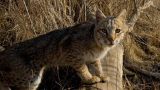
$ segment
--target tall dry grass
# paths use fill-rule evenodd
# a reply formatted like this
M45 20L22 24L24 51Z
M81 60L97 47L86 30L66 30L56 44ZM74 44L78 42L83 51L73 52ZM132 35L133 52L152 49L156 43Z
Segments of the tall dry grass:
M95 8L100 8L107 16L112 15L117 16L122 9L127 9L128 13L128 17L129 19L134 9L134 1L136 1L136 6L138 7L148 0L1 0L0 3L0 45L6 47L10 46L15 43L19 42L38 36L38 35L46 33L55 29L62 28L67 26L71 26L77 23L83 22L91 18L90 14L95 11ZM155 6L145 10L141 16L136 24L133 32L128 33L124 42L125 50L125 58L124 62L129 62L137 65L146 70L156 72L160 72L158 69L160 66L160 39L159 41L160 35L160 0L153 0L155 5ZM157 88L160 83L156 81L152 82L149 82L153 79L147 80L142 77L138 75L128 76L124 79L124 85L127 89L131 88L138 89L142 89L146 88L150 89ZM138 84L135 80L139 80Z

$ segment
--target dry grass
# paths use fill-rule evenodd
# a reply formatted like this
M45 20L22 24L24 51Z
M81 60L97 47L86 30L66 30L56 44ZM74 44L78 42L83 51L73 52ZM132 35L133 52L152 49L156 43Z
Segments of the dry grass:
M39 35L51 31L55 29L73 25L77 23L86 21L90 18L88 15L88 11L94 11L94 8L97 7L101 9L106 15L112 15L116 16L124 8L126 8L128 12L128 18L129 18L134 8L133 0L1 0L0 3L0 45L7 47L13 44ZM155 7L152 7L144 11L135 26L134 31L128 34L124 42L125 48L125 62L130 62L140 66L144 69L155 72L159 72L158 70L160 67L160 39L159 41L160 35L160 0L153 0L155 4ZM124 77L124 86L128 89L153 89L157 90L159 86L160 82L154 81L150 76L150 79L145 79L148 77L137 74L139 75L130 76ZM136 0L137 6L141 5L148 0ZM139 80L138 84L136 80Z

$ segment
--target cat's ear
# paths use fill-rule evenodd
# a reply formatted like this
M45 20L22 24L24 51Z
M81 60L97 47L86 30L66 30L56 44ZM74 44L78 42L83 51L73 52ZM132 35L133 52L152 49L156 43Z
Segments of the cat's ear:
M117 15L119 16L115 18L119 21L122 21L124 24L126 20L127 13L126 9L123 9L119 15Z
M97 24L100 20L107 18L106 17L100 9L96 10L96 20Z

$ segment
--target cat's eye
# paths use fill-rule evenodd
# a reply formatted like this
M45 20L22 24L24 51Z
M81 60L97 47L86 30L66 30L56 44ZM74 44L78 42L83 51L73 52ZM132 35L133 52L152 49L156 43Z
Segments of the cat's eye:
M120 33L121 29L117 29L116 28L115 33Z
M104 33L106 33L106 29L102 29L100 30Z

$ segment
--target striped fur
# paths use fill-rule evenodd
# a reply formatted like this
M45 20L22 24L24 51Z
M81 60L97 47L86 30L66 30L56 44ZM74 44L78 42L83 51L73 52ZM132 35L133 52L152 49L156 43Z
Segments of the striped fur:
M96 17L96 22L94 23L92 22L84 23L70 27L53 31L44 35L19 43L16 44L0 53L0 82L6 87L10 87L11 89L20 90L36 90L36 89L41 81L44 69L49 66L70 66L76 70L78 75L80 76L83 83L87 84L91 84L96 83L101 81L105 81L102 68L100 59L103 59L106 54L107 54L108 50L115 46L116 45L122 40L124 35L127 30L127 29L124 23L125 23L125 18L126 12L122 12L118 17L105 17L103 13L98 11L97 12ZM96 74L94 75L90 73L86 64L92 64L96 70Z

